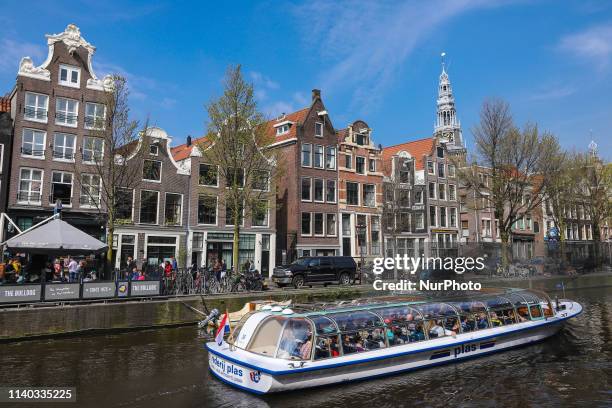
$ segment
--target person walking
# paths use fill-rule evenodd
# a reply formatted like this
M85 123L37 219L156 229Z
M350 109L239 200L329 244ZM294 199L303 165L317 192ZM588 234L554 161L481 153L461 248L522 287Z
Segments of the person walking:
M172 270L176 272L178 270L178 266L176 258L173 255L171 258L171 262Z

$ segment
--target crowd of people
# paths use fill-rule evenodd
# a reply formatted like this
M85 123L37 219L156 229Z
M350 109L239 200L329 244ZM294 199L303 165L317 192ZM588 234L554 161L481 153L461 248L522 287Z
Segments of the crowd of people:
M72 256L49 258L40 263L40 259L29 259L25 257L17 255L8 258L5 262L0 262L0 284L22 284L32 282L40 282L43 280L47 282L59 282L74 283L82 281L92 281L97 279L97 274L95 268L89 267L86 258L78 259Z

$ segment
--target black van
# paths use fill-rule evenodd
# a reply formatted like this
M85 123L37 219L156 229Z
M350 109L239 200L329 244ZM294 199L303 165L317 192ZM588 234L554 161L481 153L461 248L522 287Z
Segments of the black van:
M355 261L352 257L346 256L318 256L314 257L302 257L290 264L277 267L274 268L272 279L280 288L290 284L297 288L307 285L317 284L338 283L344 285L349 285L354 281L357 275L357 266Z

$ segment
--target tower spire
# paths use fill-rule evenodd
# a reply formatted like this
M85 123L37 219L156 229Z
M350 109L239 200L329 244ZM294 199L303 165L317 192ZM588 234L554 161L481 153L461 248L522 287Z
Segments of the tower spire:
M441 73L439 77L439 82L437 104L437 113L436 122L434 128L434 135L442 141L446 143L449 150L465 150L462 137L460 122L457 117L453 92L450 80L446 70L446 60L445 62L446 52L441 52Z

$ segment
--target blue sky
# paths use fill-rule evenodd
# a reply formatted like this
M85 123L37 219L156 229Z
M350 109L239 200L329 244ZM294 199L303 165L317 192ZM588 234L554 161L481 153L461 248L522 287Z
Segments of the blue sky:
M206 125L205 103L220 94L222 77L228 64L242 63L246 76L255 86L260 108L270 116L308 106L311 88L320 88L335 128L342 128L357 119L363 119L373 128L375 141L386 146L432 134L441 50L447 53L448 72L454 88L458 112L468 144L484 98L501 97L510 103L517 124L532 121L556 134L566 148L585 149L593 135L604 158L612 159L612 1L514 1L510 0L375 2L367 1L245 2L145 2L81 1L28 2L8 0L0 13L0 89L11 90L20 58L28 54L39 65L47 56L44 34L61 32L69 22L79 26L84 37L97 47L93 68L98 75L116 71L129 78L133 116L147 118L173 135L177 145L188 135L202 135Z

